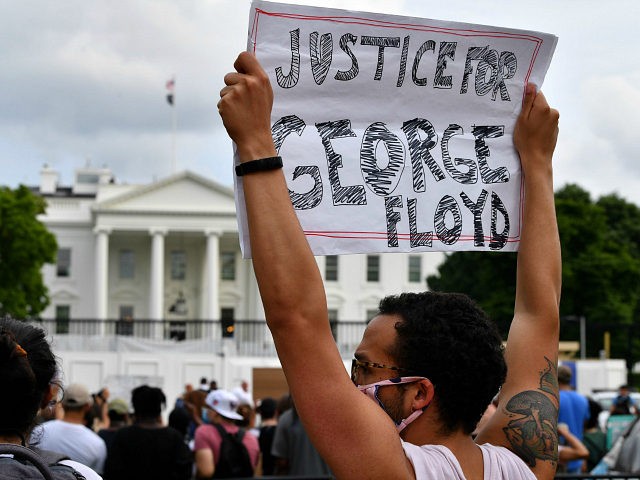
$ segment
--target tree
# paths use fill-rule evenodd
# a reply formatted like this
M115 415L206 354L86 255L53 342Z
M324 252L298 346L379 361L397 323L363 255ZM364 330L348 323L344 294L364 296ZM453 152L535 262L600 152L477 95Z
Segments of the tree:
M0 187L0 316L9 315L19 318L38 315L49 304L48 291L42 280L41 269L44 263L55 263L57 248L56 239L36 217L45 212L45 201L31 192L27 187L21 186L14 190L7 187Z
M629 345L631 329L635 328L634 319L640 319L640 208L614 195L604 196L594 203L587 191L576 185L567 185L556 193L556 207L562 250L563 286L560 310L562 316L574 315L586 317L590 328L587 343L589 355L595 356L602 347L602 334L604 330L612 331L612 355L627 357L635 345ZM474 298L497 323L502 333L506 334L511 319L514 301L516 261L515 255L508 253L478 254L474 252L457 252L448 256L435 275L427 277L427 284L432 290L464 292ZM561 323L561 338L569 341L578 338L577 324Z

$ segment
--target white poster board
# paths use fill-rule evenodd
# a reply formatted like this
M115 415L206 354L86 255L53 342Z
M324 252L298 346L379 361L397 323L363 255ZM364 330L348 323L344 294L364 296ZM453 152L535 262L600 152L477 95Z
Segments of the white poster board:
M314 255L354 253L477 250L516 251L520 240L523 188L519 158L513 146L512 134L528 81L541 86L557 42L557 37L543 33L477 25L259 1L252 2L248 44L270 77L274 93L272 128L275 144L284 162L284 172L296 212ZM251 257L241 177L234 177L241 247L245 258Z

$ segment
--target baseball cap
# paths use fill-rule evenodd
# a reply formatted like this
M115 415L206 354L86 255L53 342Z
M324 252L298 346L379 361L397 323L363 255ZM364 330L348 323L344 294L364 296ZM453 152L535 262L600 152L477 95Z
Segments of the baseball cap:
M239 404L237 397L229 391L217 389L208 394L205 400L205 404L223 417L235 420L241 420L244 418L236 412L236 410Z
M129 413L129 407L127 403L124 399L120 398L116 398L108 403L108 411L113 411L119 415L124 415Z
M93 403L93 399L88 389L84 385L80 384L71 384L64 389L64 393L62 401L63 406L72 407L78 407L86 405L90 405Z

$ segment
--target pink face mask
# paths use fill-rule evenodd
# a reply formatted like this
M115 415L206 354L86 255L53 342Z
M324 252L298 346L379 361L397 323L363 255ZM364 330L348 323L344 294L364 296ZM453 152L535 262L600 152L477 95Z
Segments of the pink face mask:
M384 405L378 397L378 391L380 387L390 385L396 385L415 382L426 379L427 377L411 376L409 377L398 377L365 385L357 385L357 388L378 404L383 410L387 411ZM408 417L397 422L395 422L397 431L400 432L406 428L411 423L423 413L424 409L414 411L414 412Z

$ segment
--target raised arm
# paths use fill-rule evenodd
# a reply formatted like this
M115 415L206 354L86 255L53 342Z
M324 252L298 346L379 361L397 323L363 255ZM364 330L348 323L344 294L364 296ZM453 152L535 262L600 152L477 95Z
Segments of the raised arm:
M358 391L349 378L330 331L324 288L317 265L292 207L282 170L271 170L242 176L254 267L267 319L289 387L306 430L318 450L338 478L412 478L412 473L405 457L393 423L381 408ZM227 75L218 108L230 137L235 141L240 162L244 162L276 155L271 135L270 115L273 96L268 77L253 55L245 52L240 55L234 65L236 71ZM371 466L365 471L361 470L363 465Z
M525 194L523 219L518 258L516 295L514 316L507 340L505 355L508 368L507 378L500 393L498 410L487 426L478 436L478 442L489 442L506 446L523 458L539 478L553 478L557 459L557 411L558 407L557 362L559 331L559 307L561 284L560 245L555 212L552 169L552 157L558 134L558 112L550 108L543 94L535 91L534 85L528 85L524 104L514 132L514 142L520 156L524 177Z

